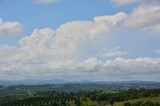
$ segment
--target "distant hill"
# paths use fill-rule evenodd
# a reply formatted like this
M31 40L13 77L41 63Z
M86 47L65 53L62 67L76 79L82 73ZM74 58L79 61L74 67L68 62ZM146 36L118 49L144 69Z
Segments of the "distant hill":
M68 82L63 80L58 79L52 80L37 80L31 79L29 80L11 80L13 81L9 80L0 80L0 85L10 86L17 85L38 85L51 84L63 84Z
M71 92L84 91L103 90L107 91L120 90L137 89L139 88L152 89L160 89L160 83L158 82L147 82L142 81L140 82L96 82L88 83L90 82L82 83L66 83L52 84L48 84L30 85L21 84L19 85L13 85L7 86L9 85L0 87L0 96L15 95L27 94L29 92L34 92L32 93L39 91L41 92L46 91L50 91L67 92Z
M141 84L147 84L160 83L160 82L152 81L91 81L87 80L77 81L67 81L59 79L49 80L39 80L31 79L29 80L0 80L0 85L8 86L19 85L38 85L53 84L59 84L74 83L78 83L82 84L89 83L106 84L121 84L128 83L132 84L130 83Z

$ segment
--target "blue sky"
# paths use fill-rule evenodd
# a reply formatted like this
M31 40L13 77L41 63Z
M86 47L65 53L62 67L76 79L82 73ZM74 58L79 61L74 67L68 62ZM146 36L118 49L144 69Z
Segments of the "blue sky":
M31 78L32 79L53 79L76 80L101 80L105 81L122 80L159 80L156 78L160 77L160 22L160 4L159 0L155 0L151 1L147 0L132 0L128 1L124 0L0 0L0 53L0 79L18 80ZM88 77L91 75L92 73L92 77Z

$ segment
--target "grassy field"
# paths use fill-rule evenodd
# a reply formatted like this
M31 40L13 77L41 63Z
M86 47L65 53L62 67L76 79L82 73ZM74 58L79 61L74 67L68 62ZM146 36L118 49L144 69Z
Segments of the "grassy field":
M151 97L147 98L144 98L132 100L130 100L118 103L115 103L114 106L124 106L122 105L126 102L129 102L134 103L138 101L142 101L146 102L147 101L151 101L155 103L158 102L156 103L160 103L160 97ZM109 106L111 105L107 105L105 106Z
M151 101L155 103L160 103L160 97L148 97L150 98L145 98L130 100L127 101L116 103L115 102L113 106L124 106L122 105L126 102L134 103L138 101L143 101L144 102ZM88 98L86 101L82 101L82 106L112 106L110 105L106 105L100 104L94 101L90 101ZM70 103L71 106L76 106L72 103Z

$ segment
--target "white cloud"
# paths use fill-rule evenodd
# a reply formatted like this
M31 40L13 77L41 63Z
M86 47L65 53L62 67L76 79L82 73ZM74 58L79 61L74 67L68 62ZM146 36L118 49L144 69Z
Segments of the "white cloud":
M22 32L22 26L19 22L13 21L5 21L0 18L0 35L14 35L18 34Z
M158 24L160 24L160 7L159 3L150 3L152 4L147 4L141 5L137 8L133 10L133 11L123 23L125 27L134 28L141 28L154 26L154 27Z
M82 67L85 67L85 70L90 71L94 72L93 71L93 70L97 71L99 70L95 70L98 68L95 68L101 65L102 65L102 61L100 61L96 58L90 58L86 60L85 60Z
M50 4L55 3L61 0L33 0L34 3L41 4Z
M147 80L154 80L152 79L156 80L156 77L155 79L152 77L157 75L155 74L159 74L159 70L160 68L159 63L160 65L160 59L158 58L150 58L144 57L146 58L139 57L141 58L129 59L117 58L117 59L110 61L106 61L105 66L106 70L110 71L112 71L107 73L110 74L108 73L112 74L114 77L114 75L118 77L119 76L123 76L128 78L129 79L136 78L142 80L142 79Z
M13 55L7 56L6 60L15 61L41 61L51 59L69 59L74 58L77 53L76 52L79 47L82 43L86 43L90 40L93 40L103 35L103 33L107 32L108 31L114 27L116 27L116 24L123 19L126 15L126 14L121 12L111 16L103 16L95 17L93 21L74 21L66 23L62 25L58 28L55 30L50 28L36 29L33 32L30 36L26 36L22 38L19 42L19 43L21 47L16 49L15 55L13 52Z
M95 17L94 19L96 23L102 23L108 25L106 26L115 27L116 26L122 21L126 18L127 18L128 15L127 14L123 12L119 12L119 13L114 14L116 15L110 16L103 16Z
M90 58L83 61L61 61L60 64L58 62L54 62L50 61L49 62L33 64L34 63L29 63L17 62L4 64L0 64L1 68L0 74L1 78L10 79L27 79L28 77L32 79L39 79L43 77L43 79L58 78L64 79L67 80L96 80L111 81L116 80L114 81L121 80L155 80L159 81L160 60L159 58L144 58L140 57L140 58L131 59L117 58L113 60L107 60L103 62L95 58Z
M160 70L160 58L142 58L128 59L120 58L105 60L100 60L97 58L90 58L84 57L83 59L77 56L80 48L79 48L81 44L88 45L88 42L91 40L96 42L96 38L103 36L107 32L118 26L127 18L127 14L121 12L111 16L102 16L96 17L91 21L74 21L66 23L62 25L55 30L50 28L35 29L31 35L23 37L19 42L20 48L4 45L0 45L0 79L27 79L29 78L34 79L39 79L43 77L43 79L59 78L63 78L66 80L81 80L79 79L88 80L115 80L136 79L151 80L158 80L160 74L159 70ZM118 47L113 50L107 52L107 56L125 56L128 52L123 51ZM124 79L121 77L124 76Z
M19 43L21 46L21 51L25 52L25 51L30 54L53 56L55 58L69 58L74 57L78 48L81 44L100 37L101 36L106 32L110 30L111 28L116 27L116 24L123 19L126 15L125 13L117 13L116 15L110 16L102 17L104 16L95 17L93 21L74 21L66 23L62 25L58 28L55 30L54 30L50 28L38 29L34 30L32 34L23 38L19 41Z
M124 56L128 54L128 52L124 51L121 50L120 47L115 47L115 48L111 50L107 50L102 53L101 55L107 57L119 57Z
M3 58L6 58L9 54L9 56L13 54L13 52L14 52L18 49L16 47L12 47L7 45L0 45L0 54L1 60L0 61L3 61Z
M126 17L126 14L122 12L120 12L112 16L101 16L95 17L93 21L75 21L69 22L60 26L57 30L56 33L57 35L66 39L72 39L77 40L81 39L85 40L94 39L97 37L101 36L103 33L107 32L111 29L115 27L116 27L116 25Z
M159 29L160 21L160 1L158 0L112 0L113 3L120 5L124 5L137 3L139 5L135 8L134 8L132 12L125 16L127 17L118 23L120 23L119 27L121 28L130 29L136 29L134 28L141 29L146 29L153 30L159 32L160 32L159 30L160 28Z
M126 5L138 3L149 2L151 0L112 0L112 2L118 5Z

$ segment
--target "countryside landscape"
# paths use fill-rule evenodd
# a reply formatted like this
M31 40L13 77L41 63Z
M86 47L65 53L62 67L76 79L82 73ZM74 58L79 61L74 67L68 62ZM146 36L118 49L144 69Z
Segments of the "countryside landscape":
M0 106L160 106L160 0L0 0Z
M154 82L119 82L93 83L89 82L91 83L72 83L58 84L36 85L19 85L5 86L1 86L0 93L1 91L0 100L0 106L159 106L160 104L160 83Z

